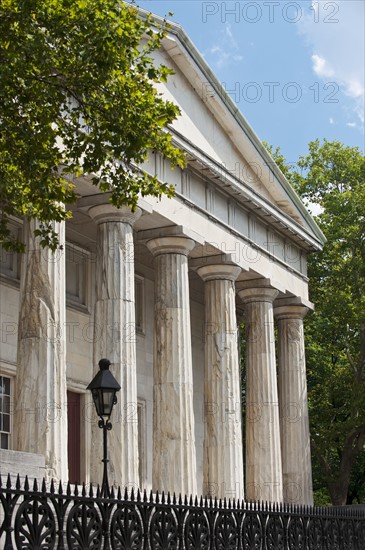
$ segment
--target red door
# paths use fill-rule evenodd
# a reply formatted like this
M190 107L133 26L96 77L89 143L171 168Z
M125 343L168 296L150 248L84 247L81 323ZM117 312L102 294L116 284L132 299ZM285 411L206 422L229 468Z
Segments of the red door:
M79 484L81 483L80 466L80 394L69 391L67 391L68 411L68 457L69 479L70 482Z

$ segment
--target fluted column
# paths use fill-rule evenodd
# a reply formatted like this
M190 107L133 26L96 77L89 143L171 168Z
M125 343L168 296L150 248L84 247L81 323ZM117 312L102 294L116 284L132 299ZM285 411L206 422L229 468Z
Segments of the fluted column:
M308 310L306 307L298 305L283 305L275 308L274 312L278 325L278 367L279 399L283 477L284 500L288 502L313 505L312 477L307 392L303 319Z
M237 326L234 283L241 270L238 266L231 265L209 265L198 268L197 272L205 282L205 344L204 449L204 494L219 498L244 498L243 473L243 463L240 378L237 339Z
M111 418L113 429L108 439L109 461L109 482L117 485L138 487L138 426L136 414L137 410L136 344L135 329L135 298L133 224L141 215L140 209L133 213L129 207L116 208L109 204L93 206L88 212L97 225L97 250L95 270L96 274L96 286L94 356L94 375L98 370L98 362L102 357L111 360L110 369L122 388L117 396L118 401ZM102 475L101 452L102 434L95 419L92 426L93 449L91 456L91 479L95 482L101 482Z
M279 292L275 289L266 287L256 287L239 290L239 294L245 305L246 347L246 499L274 501L279 503L283 498L279 416L274 334L273 301Z
M190 316L188 269L187 255L195 245L194 241L185 237L162 237L148 241L147 246L154 256L155 272L155 325L154 348L154 405L153 428L153 489L185 494L196 494L196 461L193 398L193 385Z
M34 237L34 231L39 227L38 221L24 221L24 236L26 251L22 256L17 361L17 371L15 395L15 450L45 455L46 477L66 481L68 478L67 435L67 412L65 322L65 250L58 250L54 254L48 249L41 249L39 237ZM65 223L54 223L54 229L57 234L61 245L65 244Z

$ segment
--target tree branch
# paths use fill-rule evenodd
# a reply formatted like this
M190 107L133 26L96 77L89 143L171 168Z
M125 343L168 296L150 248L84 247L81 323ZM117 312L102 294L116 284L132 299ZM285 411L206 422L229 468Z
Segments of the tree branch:
M361 452L365 442L365 424L361 426L352 429L347 437L343 446L343 449L340 466L340 471L347 467L350 463L352 468L352 463L356 458L360 451Z
M313 438L311 438L311 442L314 449L316 453L318 459L327 478L330 479L333 477L331 467L329 463L322 454L319 447Z

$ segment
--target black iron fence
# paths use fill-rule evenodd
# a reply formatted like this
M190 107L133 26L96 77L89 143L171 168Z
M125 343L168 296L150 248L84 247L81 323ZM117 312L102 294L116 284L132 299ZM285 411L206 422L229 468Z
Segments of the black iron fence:
M182 499L166 495L113 491L108 499L101 498L99 490L67 486L66 490L44 482L39 487L36 480L31 488L26 478L23 487L18 477L13 487L9 476L6 483L0 486L0 549L21 549L136 550L303 550L365 550L365 513L361 508L341 507L315 507L227 501Z

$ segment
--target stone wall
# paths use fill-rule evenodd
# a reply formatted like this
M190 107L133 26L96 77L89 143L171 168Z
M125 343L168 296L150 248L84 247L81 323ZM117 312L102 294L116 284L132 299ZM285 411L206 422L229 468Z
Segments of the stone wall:
M30 482L35 478L41 481L45 475L45 457L41 455L31 453L0 449L0 474L3 482L9 472L13 479L19 474L20 478L25 478L26 474Z

